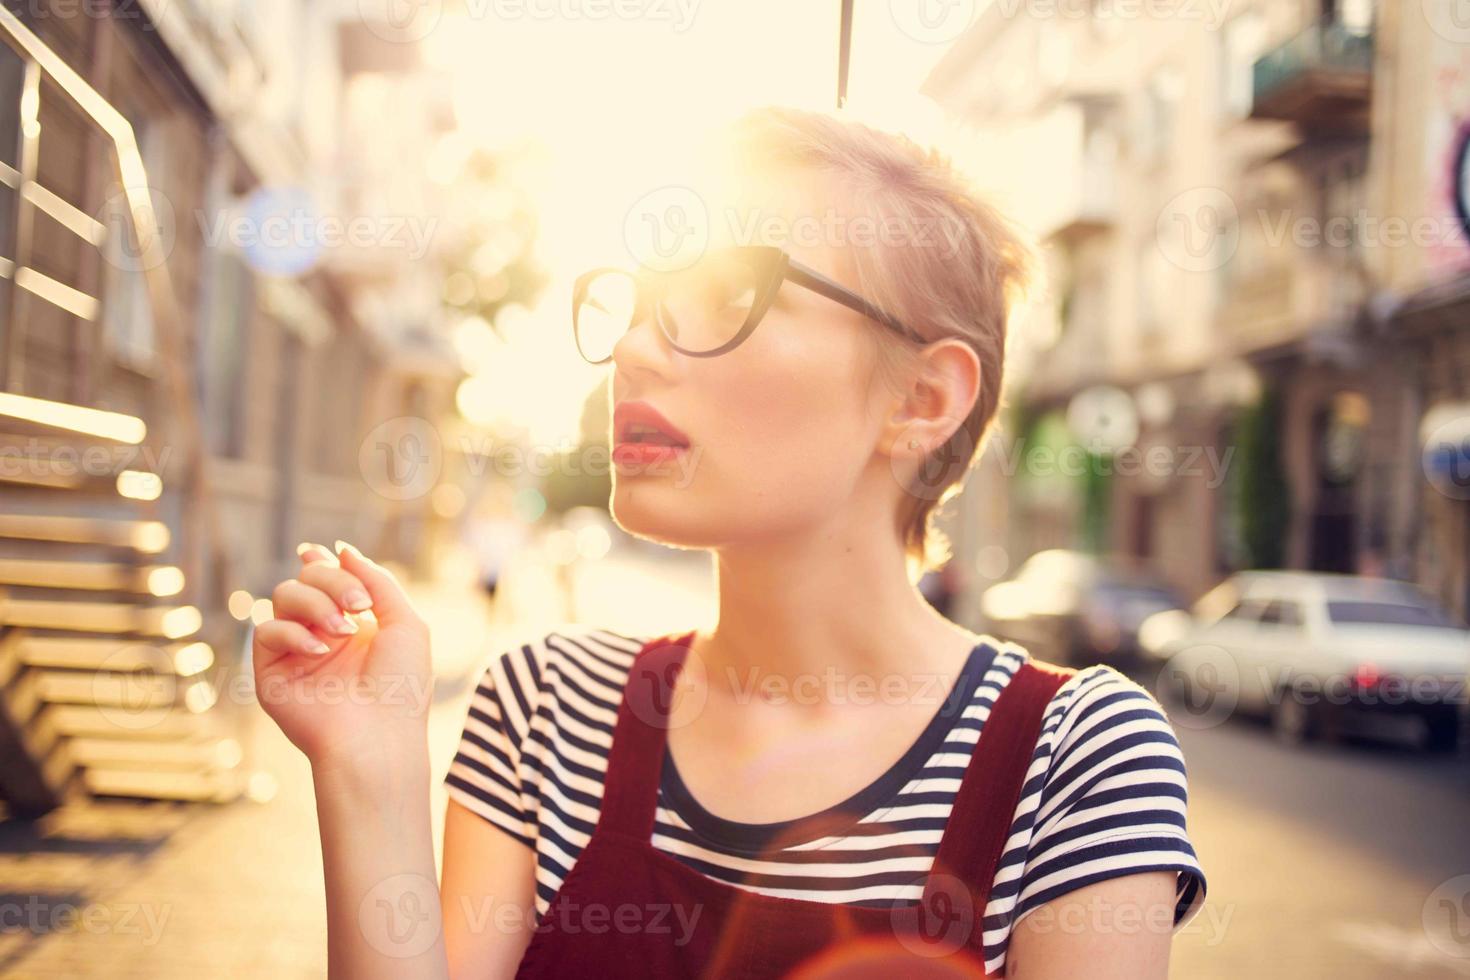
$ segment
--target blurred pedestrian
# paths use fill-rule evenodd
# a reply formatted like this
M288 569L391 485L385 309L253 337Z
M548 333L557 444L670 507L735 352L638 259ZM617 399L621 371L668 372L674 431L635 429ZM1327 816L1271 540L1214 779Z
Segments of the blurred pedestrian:
M470 523L467 536L478 561L478 578L480 586L493 603L496 599L507 566L515 554L527 543L529 536L523 524L510 516L491 512L479 515Z

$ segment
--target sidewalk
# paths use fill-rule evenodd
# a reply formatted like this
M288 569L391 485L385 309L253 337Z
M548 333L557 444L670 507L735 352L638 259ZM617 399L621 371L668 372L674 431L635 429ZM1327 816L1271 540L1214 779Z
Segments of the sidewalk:
M220 806L124 801L94 802L64 808L36 822L0 822L0 977L46 978L109 977L155 980L320 978L326 975L325 910L319 839L308 763L262 711L243 704L245 765L257 775L258 797ZM493 614L485 596L466 583L418 583L411 587L416 605L432 626L436 680L429 724L432 773L431 815L438 861L446 796L442 782L458 743L473 688L487 659L530 637L577 622L637 634L700 624L709 615L707 563L699 556L642 556L635 553L571 569L564 580L545 565L531 563L506 579Z
M261 800L244 799L222 807L163 802L95 801L61 809L32 824L20 821L0 822L0 977L48 978L109 977L155 980L320 978L326 975L325 911L320 849L309 765L257 705L243 705L245 762L262 786ZM416 602L431 622L435 639L436 683L430 725L434 784L433 811L437 848L445 800L440 782L450 762L480 661L509 631L491 623L483 595L422 584L414 589Z

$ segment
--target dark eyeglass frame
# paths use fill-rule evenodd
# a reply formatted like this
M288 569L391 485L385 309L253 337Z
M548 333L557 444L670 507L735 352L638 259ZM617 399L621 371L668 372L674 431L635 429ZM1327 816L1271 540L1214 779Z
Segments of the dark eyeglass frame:
M746 245L719 249L717 253L735 253L754 256L761 274L756 285L756 295L745 322L731 339L717 348L705 351L690 350L679 345L664 322L661 303L649 290L649 278L619 267L605 266L585 271L574 282L572 301L573 330L579 353L592 364L604 364L611 360L612 354L597 360L587 357L576 322L577 313L593 280L609 272L627 275L633 280L635 291L635 309L628 327L638 322L650 302L654 308L654 320L672 347L685 355L695 357L714 357L731 351L750 336L773 303L783 282L790 281L815 292L888 327L907 339L922 345L929 341L901 321L853 291L792 257L780 246Z

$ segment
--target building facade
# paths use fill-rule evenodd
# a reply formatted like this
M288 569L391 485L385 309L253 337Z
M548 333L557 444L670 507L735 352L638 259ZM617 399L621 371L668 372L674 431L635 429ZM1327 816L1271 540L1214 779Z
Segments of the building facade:
M1464 113L1464 56L1453 23L1389 4L1231 3L1218 24L1196 6L1129 18L1103 4L1086 16L1072 8L989 7L939 64L925 86L962 132L993 195L1042 237L1049 291L1021 328L1012 362L1012 456L987 462L1009 488L1005 505L983 492L988 534L970 535L969 553L1002 547L1011 565L1040 548L1085 546L1143 559L1188 594L1198 595L1230 570L1255 565L1392 574L1419 580L1462 614L1465 541L1455 500L1426 482L1417 431L1427 410L1454 417L1463 374L1453 367L1462 332L1445 312L1417 314L1424 336L1400 328L1433 297L1410 298L1415 291L1455 281L1465 262L1464 244L1411 233L1414 227L1449 230L1454 213L1448 177ZM1060 425L1076 448L1102 447L1085 467L1102 479L1059 478L1038 473L1025 448L1052 449Z
M42 3L0 12L0 440L5 450L0 496L0 738L5 741L0 794L15 812L43 812L75 792L228 800L246 789L235 720L247 707L219 692L241 672L251 601L295 569L297 541L348 538L386 559L413 564L433 522L430 494L398 492L364 464L393 418L433 423L452 411L457 368L442 339L432 219L421 200L382 206L347 166L397 137L380 123L376 143L343 139L348 97L363 76L414 70L364 59L357 9L282 0L245 6L147 1L126 5ZM368 35L395 52L390 36Z

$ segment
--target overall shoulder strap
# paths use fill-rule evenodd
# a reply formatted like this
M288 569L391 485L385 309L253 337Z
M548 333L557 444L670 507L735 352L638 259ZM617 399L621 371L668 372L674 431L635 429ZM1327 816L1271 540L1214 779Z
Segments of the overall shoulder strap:
M614 830L646 840L652 835L656 815L657 797L675 683L696 631L661 636L644 645L631 664L617 716L604 784L604 792L597 828Z
M1047 707L1059 688L1077 672L1073 669L1032 663L1028 659L1004 687L984 724L957 795L936 858L934 871L963 880L972 896L977 923L983 914L1003 849L1009 837L1016 808L1023 794ZM953 880L930 878L925 895L926 904L934 898L930 890L953 887Z

